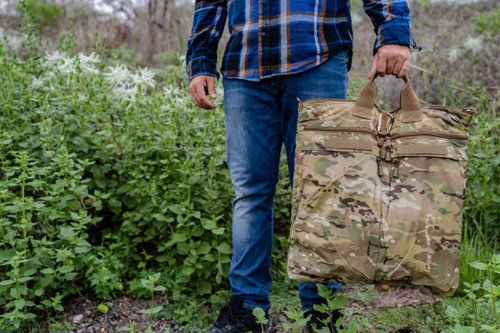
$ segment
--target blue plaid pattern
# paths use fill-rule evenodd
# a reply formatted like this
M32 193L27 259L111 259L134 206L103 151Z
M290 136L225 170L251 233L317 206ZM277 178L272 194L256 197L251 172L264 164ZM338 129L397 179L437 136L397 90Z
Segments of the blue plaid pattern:
M186 58L188 79L203 74L219 77L217 69L217 47L227 19L230 35L222 61L221 71L224 77L257 81L277 75L293 74L316 67L344 47L352 55L352 25L349 0L196 0L192 32L189 39ZM363 0L364 10L372 21L376 35L374 53L381 46L388 44L404 44L417 48L413 35L407 0Z

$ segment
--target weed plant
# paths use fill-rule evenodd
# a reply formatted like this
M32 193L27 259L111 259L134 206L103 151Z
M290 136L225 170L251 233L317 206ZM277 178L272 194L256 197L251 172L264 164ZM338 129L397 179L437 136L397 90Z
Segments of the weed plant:
M204 111L194 107L186 88L168 84L159 89L151 70L141 68L131 70L120 64L108 66L95 54L74 54L67 48L41 56L40 43L28 23L26 28L31 35L22 58L10 51L9 45L0 44L0 106L0 300L0 315L3 324L19 327L41 315L63 310L61 304L63 297L90 288L98 297L106 299L131 287L147 292L139 280L156 271L164 271L160 282L171 296L188 290L206 294L219 287L227 273L231 250L229 221L232 190L225 160L225 140L222 110Z

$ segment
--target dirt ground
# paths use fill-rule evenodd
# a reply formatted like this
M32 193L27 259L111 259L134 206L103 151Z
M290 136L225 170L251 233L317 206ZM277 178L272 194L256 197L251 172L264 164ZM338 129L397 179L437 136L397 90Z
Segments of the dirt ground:
M107 313L101 313L96 309L100 302L82 298L70 300L65 307L65 317L59 322L68 321L75 327L70 333L130 332L123 327L129 327L134 322L136 332L144 332L149 324L149 316L138 312L143 309L148 309L150 305L150 299L138 299L122 296L112 300ZM442 301L440 298L424 287L392 286L388 288L384 286L376 286L370 294L374 296L366 306L370 310L385 308L414 307ZM171 333L187 333L186 329L181 329L178 324L161 318L152 321L153 332L164 333L169 329ZM346 285L346 289L341 294L349 295L350 300L347 306L351 308L363 308L363 302L354 296L362 287L362 285ZM278 313L272 308L270 315L276 333L286 333L290 332L281 327L283 323L291 321L282 313ZM156 300L156 304L162 304L166 299L161 297ZM411 332L411 330L404 330L404 332Z

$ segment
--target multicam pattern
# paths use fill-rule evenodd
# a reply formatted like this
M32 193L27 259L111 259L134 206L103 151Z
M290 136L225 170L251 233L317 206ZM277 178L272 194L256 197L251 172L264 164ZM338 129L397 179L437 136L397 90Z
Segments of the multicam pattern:
M289 277L304 282L325 282L406 283L431 287L436 293L451 294L458 287L462 210L464 196L468 141L467 129L474 111L457 110L445 107L422 106L423 120L412 123L403 123L400 110L394 112L394 125L388 137L379 136L376 131L380 111L374 107L372 120L362 119L351 115L355 101L309 100L300 104L294 180L291 240L288 265Z

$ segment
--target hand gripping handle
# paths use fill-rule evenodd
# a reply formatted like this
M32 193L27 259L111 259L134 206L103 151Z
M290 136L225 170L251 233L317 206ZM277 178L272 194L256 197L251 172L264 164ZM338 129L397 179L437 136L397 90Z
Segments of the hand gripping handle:
M377 87L374 82L375 78L379 75L375 74L359 92L353 112L354 116L366 119L371 119L373 107L374 107L377 95ZM421 105L411 86L407 76L404 76L405 85L401 92L400 99L400 104L403 115L403 122L416 122L422 119Z

